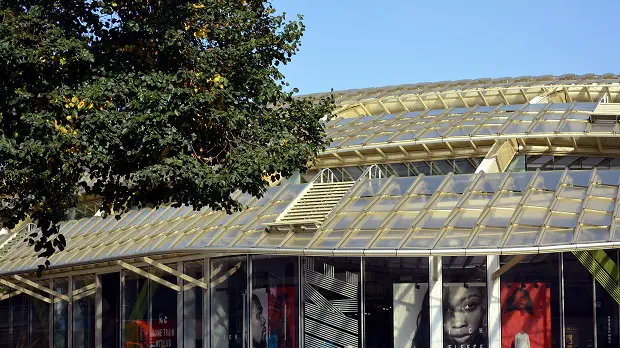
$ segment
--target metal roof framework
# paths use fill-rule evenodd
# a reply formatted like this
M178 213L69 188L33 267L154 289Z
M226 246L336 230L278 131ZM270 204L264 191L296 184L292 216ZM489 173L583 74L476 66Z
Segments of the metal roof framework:
M595 102L572 102L537 104L509 105L488 107L482 106L467 108L438 109L419 112L407 112L336 119L327 125L327 136L333 140L330 146L319 156L317 167L322 168L380 163L391 163L455 158L484 157L496 142L506 140L516 140L519 153L536 154L552 153L558 155L567 154L600 155L620 155L620 123L591 123L591 117L600 104Z

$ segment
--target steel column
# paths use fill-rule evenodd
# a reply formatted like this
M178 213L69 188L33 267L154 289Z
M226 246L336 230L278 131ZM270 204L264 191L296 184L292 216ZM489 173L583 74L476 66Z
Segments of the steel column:
M95 348L102 348L102 314L103 310L102 309L102 292L101 275L97 274L95 277L95 282L96 286L95 291ZM121 299L122 297L122 291L121 293ZM120 308L123 308L122 304Z
M177 320L176 334L177 346L179 348L183 348L184 344L184 308L184 290L183 292L184 280L177 276L177 284L182 291L177 292L177 312L176 310ZM177 262L177 271L184 274L183 262Z
M495 272L500 269L500 255L490 255L486 257L487 267L487 283L488 305L488 331L489 335L488 342L489 348L501 348L501 288L500 277L493 277Z
M205 258L203 262L203 273L204 281L209 284L208 289L202 289L203 293L203 310L202 316L203 340L203 348L210 348L211 346L210 332L211 326L211 315L210 311L211 297L211 258Z
M429 256L429 285L430 333L431 340L430 344L430 348L443 348L443 317L442 300L443 292L442 269L442 260L441 256Z
M564 260L563 253L559 253L559 263L560 265L559 269L560 291L560 337L561 341L560 346L561 348L565 348L565 330L564 307Z

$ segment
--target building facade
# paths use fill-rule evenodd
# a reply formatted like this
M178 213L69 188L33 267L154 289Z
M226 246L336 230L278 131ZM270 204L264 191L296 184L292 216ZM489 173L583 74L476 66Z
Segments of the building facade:
M240 192L236 196L248 209L232 215L207 209L195 211L190 207L133 210L120 219L96 217L86 203L60 228L67 240L67 248L51 257L51 268L36 277L37 265L44 263L22 239L35 231L28 223L0 235L0 347L135 348L171 347L180 348L387 348L551 348L620 347L620 215L620 75L566 75L429 83L336 92L337 116L326 125L332 143L318 158L312 171L272 186L260 200Z

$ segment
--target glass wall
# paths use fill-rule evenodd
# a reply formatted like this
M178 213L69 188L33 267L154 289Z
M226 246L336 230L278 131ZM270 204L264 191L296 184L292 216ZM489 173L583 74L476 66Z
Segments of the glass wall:
M516 256L503 256L499 259L501 265L518 262L512 268L501 277L501 313L502 347L518 346L519 342L527 341L531 348L561 347L560 290L560 259L559 254L542 254L540 255Z
M475 257L458 256L454 257L442 257L443 273L443 292L442 296L444 335L444 347L449 348L465 347L474 348L483 348L488 346L487 315L488 302L486 276L486 257Z
M150 274L149 278L126 271L99 275L73 276L71 285L68 277L38 282L51 285L54 291L74 297L71 313L67 302L39 291L35 293L50 299L50 303L13 290L3 289L0 298L0 347L68 347L70 339L75 347L93 348L99 335L105 348L203 348L210 341L210 347L239 348L358 347L380 348L387 347L426 348L431 346L431 330L443 330L444 348L486 348L490 343L489 320L497 320L501 331L493 333L503 348L541 348L618 347L619 311L617 288L601 280L601 271L611 280L620 279L617 250L576 253L500 256L500 266L506 266L499 279L498 288L490 287L486 257L472 256L442 257L442 273L429 279L429 258L401 257L309 257L260 255L227 257L173 263L168 266L202 282L182 280L156 266L142 268ZM98 307L102 311L101 332L97 335L96 320ZM437 298L429 296L431 285L436 289ZM496 298L488 295L488 289L498 290ZM211 273L205 280L204 269L209 269ZM587 264L587 253L595 263ZM73 328L70 336L69 319Z
M211 272L211 311L210 315L211 327L211 347L234 348L244 348L248 347L248 333L246 329L246 320L248 309L248 301L246 296L248 291L247 274L247 256L240 257L213 259L211 263L212 267Z
M304 346L317 347L361 347L360 322L360 291L360 285L361 258L331 258L317 257L315 258L304 258L303 265L303 276L305 281L303 285L304 297Z
M429 287L429 281L428 258L364 258L365 338L365 346L369 348L410 347L422 348L430 346Z

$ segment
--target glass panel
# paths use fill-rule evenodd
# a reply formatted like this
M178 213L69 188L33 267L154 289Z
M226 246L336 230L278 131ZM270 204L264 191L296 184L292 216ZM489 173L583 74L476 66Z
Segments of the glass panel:
M318 347L331 347L361 346L360 333L360 258L329 258L304 258L303 269L305 282L304 286L305 292L304 330L305 344L309 346Z
M538 176L534 185L534 187L551 191L555 191L558 185L560 179L563 173L564 172L553 171L551 172L541 172Z
M593 325L594 321L593 312L593 288L592 277L588 271L577 259L572 253L564 253L563 257L564 261L564 298L565 304L571 304L564 306L565 334L567 342L571 342L573 347L594 347L594 342Z
M392 229L406 229L410 227L418 214L418 212L397 212L384 227Z
M572 241L574 233L574 229L560 229L554 230L548 229L545 234L541 243L541 245L551 245L566 244L570 244Z
M591 196L606 197L611 198L615 198L617 193L617 188L615 187L606 186L598 185L594 185L591 191Z
M0 348L12 348L11 343L11 320L10 322L11 314L10 297L0 301L0 337L3 337L0 341ZM4 288L1 294L4 295L9 295L15 292L15 290Z
M526 200L525 205L538 207L542 207L546 208L550 206L551 202L553 201L554 195L552 192L538 191L532 191Z
M511 173L509 178L505 184L505 189L512 191L520 191L522 192L526 190L528 185L532 178L534 173L532 172L521 172L519 173Z
M357 219L358 215L359 214L348 213L350 214L338 214L323 228L326 229L344 229L350 227L355 220Z
M560 347L560 302L559 259L558 254L542 254L540 255L528 255L505 273L501 276L501 327L502 347L517 347L528 338L532 347ZM515 256L500 256L500 264L504 265L512 260Z
M505 229L501 229L485 227L474 237L469 247L471 248L475 247L480 248L492 248L499 247L504 237Z
M368 197L373 197L377 195L382 187L384 186L388 179L372 179L368 180L365 180L356 191L353 196Z
M212 259L211 282L212 286L211 297L211 312L210 316L211 330L211 347L243 348L248 346L247 337L244 327L246 315L248 311L246 304L247 297L247 282L246 257L231 257L231 258Z
M461 345L473 347L486 347L488 343L487 318L486 271L486 257L442 257L443 271L443 310L444 332L444 347L460 347Z
M364 208L375 198L359 198L355 199L355 198L351 199L341 211L346 212L358 212L364 210Z
M472 228L474 227L482 212L482 210L469 210L461 209L456 215L452 223L454 227L468 228Z
M384 222L386 217L387 217L388 213L369 213L365 215L355 227L359 229L378 229L383 222Z
M281 347L294 348L298 346L298 295L298 284L297 280L298 268L298 257L285 257L253 256L252 293L252 307L250 311L250 326L252 341L252 347L258 348L263 347Z
M574 228L576 225L578 216L575 214L569 214L552 212L551 217L549 223L550 226L559 227L570 228Z
M148 347L154 344L156 337L152 333L152 329L149 324L149 302L152 297L149 290L148 279L140 276L136 274L124 271L125 285L123 290L124 302L124 310L125 316L122 321L123 329L123 346L139 346ZM176 297L174 302L176 305Z
M95 344L95 277L91 276L73 277L73 292L74 300L72 308L73 314L73 347L94 348Z
M48 303L32 297L29 300L30 317L31 319L30 348L47 348L50 344L49 339L50 317L49 315L50 307ZM39 294L47 297L47 294L37 291Z
M583 200L568 199L558 198L553 208L554 211L557 211L573 213L579 213L582 209Z
M446 221L447 217L450 215L450 211L430 211L425 213L424 217L420 220L416 227L421 228L430 228L437 229L442 227Z
M482 225L486 226L503 227L507 226L514 212L514 209L500 209L492 208L486 216L482 222Z
M588 126L588 122L566 121L560 130L560 132L565 133L578 133L585 132Z
M592 211L585 211L584 214L582 223L589 225L602 226L607 226L611 225L611 221L612 217L611 214L605 213L600 213Z
M373 211L392 211L394 208L396 204L400 202L401 198L381 198L368 210Z
M611 212L613 211L615 204L614 200L600 198L590 197L586 204L587 209Z
M579 235L578 242L582 243L599 242L609 241L609 228L583 228Z
M364 258L365 266L365 297L366 323L365 327L366 347L370 348L429 347L430 341L429 299L428 288L428 258Z
M409 198L408 198L399 209L400 210L412 212L410 211L421 211L425 206L428 200L429 200L429 196L413 196Z
M596 313L597 341L597 348L610 348L619 346L619 328L618 324L619 314L619 307L617 303L613 298L601 285L598 281L595 283L596 305L595 309ZM605 250L607 256L617 264L618 264L618 257L617 250Z
M528 208L523 208L521 212L515 222L520 225L542 226L545 218L547 214L547 210L542 209Z
M120 316L120 273L117 272L101 275L102 292L102 309L103 313L102 320L102 342L106 342L107 346L104 348L120 348L120 328L119 324Z
M521 246L534 246L538 237L541 228L522 227L520 226L513 229L506 242L505 246L514 246L512 247Z
M177 318L177 291L153 281L149 281L148 297L150 301L151 310L150 325L151 330L149 343L154 347L167 347L174 348L178 347L177 342L177 321L182 318ZM150 273L171 283L177 284L177 277L164 272L154 267L150 267ZM177 270L177 264L169 264L167 266Z
M68 302L62 300L53 302L53 347L55 348L68 347L68 329L69 323L68 306ZM67 278L57 278L53 280L53 290L61 294L68 296L69 292L69 284Z
M29 301L30 297L24 294L20 294L12 297L9 299L11 308L10 323L11 329L12 331L10 341L10 347L29 347L29 311L30 313Z

